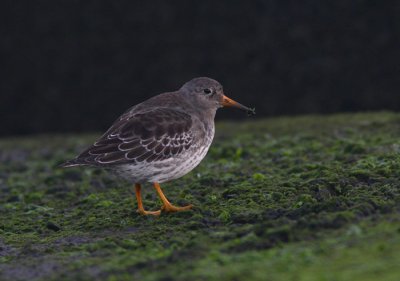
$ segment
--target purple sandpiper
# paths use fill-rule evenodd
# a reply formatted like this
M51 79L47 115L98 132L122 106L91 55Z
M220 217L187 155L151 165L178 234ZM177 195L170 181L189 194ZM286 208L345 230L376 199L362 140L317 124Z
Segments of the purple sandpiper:
M253 114L254 110L240 104L224 95L223 88L220 83L210 78L200 77L191 80L183 85L179 90L160 94L132 107L116 120L112 126L92 145L75 158L61 165L62 167L85 166L91 166L111 169L118 175L135 184L135 191L138 204L138 212L143 215L159 215L161 211L166 212L184 211L190 209L192 205L177 207L171 204L163 193L159 184L179 178L188 173L196 167L206 155L213 140L215 129L214 120L217 109L225 106L239 108ZM145 182L152 182L163 204L162 208L157 211L146 211L143 206L141 195L141 185Z

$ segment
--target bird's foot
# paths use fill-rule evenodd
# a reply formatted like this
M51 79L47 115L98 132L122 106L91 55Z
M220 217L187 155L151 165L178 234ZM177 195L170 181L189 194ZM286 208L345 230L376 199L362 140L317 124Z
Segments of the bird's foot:
M165 204L161 207L161 211L166 212L177 212L190 210L193 206L194 205L189 205L182 207L178 207L171 204Z
M155 211L146 211L143 209L139 209L136 211L142 215L148 215L159 216L161 214L161 210Z
M182 207L178 207L171 204L163 193L160 186L158 182L154 182L154 186L160 198L163 203L163 207L162 205L161 210L163 212L175 212L186 211L192 208L194 206L190 205Z

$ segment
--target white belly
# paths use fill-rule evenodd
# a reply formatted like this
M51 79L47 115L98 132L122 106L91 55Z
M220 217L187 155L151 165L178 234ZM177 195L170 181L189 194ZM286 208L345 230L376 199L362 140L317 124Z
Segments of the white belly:
M162 183L182 177L191 171L197 166L198 166L207 153L214 137L214 127L212 130L204 140L204 141L196 146L194 146L177 157L166 159L168 160L154 162L150 163L146 162L131 164L120 165L115 171L119 175L132 182L132 183L155 182Z

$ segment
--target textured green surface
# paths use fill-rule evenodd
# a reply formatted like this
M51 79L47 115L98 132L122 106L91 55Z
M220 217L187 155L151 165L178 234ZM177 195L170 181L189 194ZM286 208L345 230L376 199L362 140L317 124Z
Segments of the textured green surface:
M195 207L194 211L174 214L164 214L159 217L142 217L136 214L130 185L100 170L84 168L58 169L57 164L72 157L94 140L95 136L47 136L0 140L0 280L290 280L400 280L400 115L391 113L315 116L261 120L243 123L218 123L217 136L209 154L199 167L183 178L163 185L165 193L174 204L181 205L192 203ZM151 185L145 184L144 202L147 209L157 209L160 205Z

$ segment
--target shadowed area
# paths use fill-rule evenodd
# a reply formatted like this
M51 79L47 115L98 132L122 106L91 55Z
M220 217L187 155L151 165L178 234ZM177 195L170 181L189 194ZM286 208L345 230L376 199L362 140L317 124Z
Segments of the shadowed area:
M228 96L246 105L257 105L258 116L267 116L376 110L399 110L398 94L400 89L398 78L400 25L400 2L394 0L378 1L356 0L321 1L317 0L301 1L260 0L246 1L221 0L217 1L157 0L140 2L128 0L110 1L61 1L43 0L39 3L27 0L11 1L0 10L0 17L2 25L0 47L2 58L0 93L1 135L31 134L37 132L81 132L106 129L117 116L129 107L157 94L178 89L185 82L197 76L210 76L222 83ZM225 111L218 117L238 118L236 114Z

